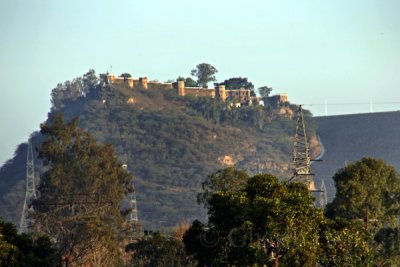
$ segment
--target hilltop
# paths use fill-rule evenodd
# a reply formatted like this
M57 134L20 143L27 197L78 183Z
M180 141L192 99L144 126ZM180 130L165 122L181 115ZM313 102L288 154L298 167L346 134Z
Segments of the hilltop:
M139 86L133 88L127 83L105 83L92 78L91 82L86 75L57 86L52 93L53 108L48 115L49 120L59 113L63 113L67 121L79 115L81 127L89 131L100 142L113 144L120 161L128 165L128 170L134 174L139 215L139 219L145 228L168 227L182 222L204 217L204 212L196 202L196 197L206 176L224 167L234 165L255 174L260 170L275 174L282 178L289 177L295 120L288 116L281 116L281 109L295 110L296 106L285 103L278 107L254 105L232 106L229 101L219 101L212 97L180 96L172 88L148 89ZM0 170L0 217L17 223L22 207L25 186L26 144L20 144L17 149L14 157L5 163ZM315 138L315 127L310 113L306 111L309 136ZM32 133L32 141L35 146L39 145L42 139L38 133ZM37 175L43 170L41 162L36 160L35 166ZM74 85L79 78L82 84L77 93Z

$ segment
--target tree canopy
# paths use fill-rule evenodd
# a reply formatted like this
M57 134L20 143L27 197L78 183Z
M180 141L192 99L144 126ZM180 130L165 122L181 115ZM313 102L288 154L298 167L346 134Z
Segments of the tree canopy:
M126 78L130 78L133 76L129 73L123 73L119 76L121 77Z
M57 261L56 252L48 237L40 236L34 239L26 233L18 234L15 225L11 223L7 223L1 220L0 221L0 267L16 266L14 267L23 266L35 266L39 267L48 266L55 266Z
M33 202L35 213L36 226L34 230L38 233L44 233L54 238L60 255L66 260L77 263L89 261L96 265L112 265L119 260L118 237L121 231L124 220L120 212L121 201L125 190L130 190L129 183L131 176L121 167L114 155L114 151L111 145L103 145L97 144L90 134L78 128L78 119L74 119L69 123L64 123L63 116L57 116L49 123L41 125L41 133L46 139L38 149L39 157L43 160L47 170L42 174L39 187L40 197Z
M203 223L196 219L185 234L183 239L187 253L195 258L198 262L198 266L279 266L315 266L320 263L324 266L370 266L379 259L373 251L373 247L378 243L372 243L372 234L365 229L363 223L357 220L349 220L341 218L330 219L325 217L321 210L313 207L314 199L304 184L281 181L275 176L268 174L261 174L250 177L244 171L240 171L233 168L227 168L209 176L203 184L203 193L199 194L199 202L208 209L208 223ZM379 254L383 251L387 254L399 255L394 251L385 251L380 246ZM385 243L394 246L394 237ZM395 236L390 232L386 236Z
M99 83L99 79L96 75L94 70L90 69L88 72L81 77L76 78L71 81L66 81L63 83L58 83L56 87L52 90L51 95L52 111L59 111L78 99L78 98L83 97L90 93L90 91L94 89Z
M266 264L270 265L275 264L278 260L284 263L284 266L313 266L317 262L318 248L318 228L323 214L312 207L313 199L305 186L297 183L289 184L285 182L280 182L274 175L265 174L254 176L245 181L245 185L238 188L215 186L216 191L212 190L206 199L208 206L208 223L204 224L195 220L183 238L188 254L193 254L200 266L209 265L231 265L248 266L256 264L261 265ZM225 174L247 179L244 175L229 170ZM215 180L215 176L210 178Z
M398 232L398 214L400 214L400 178L398 173L393 167L388 165L382 160L370 158L362 158L361 160L351 163L337 172L333 178L335 182L337 190L335 198L332 202L327 205L326 212L327 216L336 220L344 220L348 222L360 221L368 227L368 233L372 236L369 241L370 245L370 249L373 249L374 264L377 266L395 266L399 263L400 257L400 240ZM358 253L349 247L347 250L353 250L353 255ZM342 234L339 238L346 238ZM366 223L367 213L368 211L368 220ZM357 241L353 239L346 244L350 242ZM328 255L334 253L331 251Z
M333 177L337 190L335 199L327 206L327 214L330 218L339 217L350 219L358 218L362 220L365 216L366 207L368 207L369 217L378 220L378 224L382 225L386 223L393 224L400 210L400 177L394 168L388 165L382 160L370 158L364 158L356 162L351 163L337 172Z
M190 77L185 78L180 76L176 79L179 81L183 81L185 82L185 86L188 87L198 87L198 83Z
M214 193L219 192L228 192L237 190L244 189L249 178L248 174L242 170L238 170L234 167L227 167L229 168L222 169L212 174L208 175L207 179L202 183L202 192L198 194L198 203L202 204L206 207L208 206L208 202Z
M132 252L132 260L131 262L132 266L147 266L151 267L155 266L160 267L171 267L169 266L183 267L196 266L194 260L187 256L182 242L173 237L164 235L158 232L150 232L146 231L143 237L130 244L125 249Z
M197 83L203 87L203 88L207 88L207 84L210 82L216 81L216 79L215 75L218 71L215 67L207 63L201 63L196 66L196 68L191 71L191 75L197 77Z
M372 266L373 260L373 251L370 245L371 241L371 234L366 230L361 222L352 220L346 220L339 218L331 220L329 219L324 220L320 226L319 241L320 250L319 257L319 263L323 266L335 266L339 267L344 266Z
M225 85L226 89L240 89L242 88L252 90L254 89L254 84L253 86L252 82L248 81L248 78L243 77L233 77L235 78L231 78L224 81L223 84Z
M264 98L264 97L268 97L273 89L272 87L264 86L258 88L258 93L259 91L260 96Z

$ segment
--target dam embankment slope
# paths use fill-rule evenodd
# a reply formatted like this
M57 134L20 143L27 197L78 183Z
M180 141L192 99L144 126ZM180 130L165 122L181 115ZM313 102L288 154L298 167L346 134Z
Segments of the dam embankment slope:
M312 166L312 172L316 174L315 179L316 188L319 188L322 178L327 188L329 201L333 200L335 193L335 188L332 178L335 172L350 162L358 160L364 157L371 157L385 160L387 164L391 165L400 171L400 111L388 112L359 114L316 117L318 125L317 133L324 148L325 152L322 158L323 162L315 162Z

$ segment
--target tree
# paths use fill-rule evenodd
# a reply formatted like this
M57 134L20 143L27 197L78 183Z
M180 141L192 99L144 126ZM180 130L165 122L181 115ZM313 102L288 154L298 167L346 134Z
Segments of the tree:
M209 82L216 81L215 75L218 71L215 67L209 64L205 63L201 63L196 66L196 68L191 71L191 75L197 77L197 84L201 85L203 88L207 88L208 81Z
M123 73L119 76L125 78L131 78L132 77L131 74L127 73Z
M197 197L198 203L203 205L206 207L208 206L208 202L211 196L215 193L220 191L223 192L227 192L237 190L244 189L246 185L249 178L248 174L243 170L238 170L233 167L229 167L218 171L208 176L206 180L202 184L202 188L203 192L199 193Z
M174 266L178 267L189 266L196 266L193 260L186 253L182 242L172 237L162 235L158 232L149 232L145 231L145 235L141 238L133 243L127 245L126 250L133 252L131 266L156 267L165 267Z
M260 87L259 86L258 91L259 93L262 98L267 97L268 97L273 89L272 87L264 86Z
M52 111L59 111L67 106L81 97L85 97L94 89L95 89L99 82L99 78L96 75L94 70L90 69L88 72L81 77L76 78L71 81L65 81L64 83L60 83L52 90L51 95Z
M90 69L87 73L83 75L83 81L85 94L87 94L94 88L98 85L99 81L99 79L96 74L94 69Z
M227 80L225 80L223 84L225 85L226 89L238 89L242 88L252 90L254 89L254 85L250 82L249 83L248 78L243 77L234 77L236 78L231 78Z
M400 261L400 227L382 227L376 234L374 238L375 262L379 266L396 266Z
M89 262L95 265L113 265L120 260L118 238L124 219L119 211L123 193L130 190L129 183L131 176L123 170L115 157L112 145L98 145L89 133L78 128L78 118L69 123L64 124L63 116L58 115L51 122L41 125L41 133L46 139L38 150L39 156L43 161L47 170L42 174L39 187L40 197L33 202L35 212L36 225L35 232L44 233L55 239L59 254L67 261L76 263Z
M184 236L184 242L187 252L195 257L200 266L209 265L228 265L247 266L268 264L268 266L276 265L279 260L285 266L315 266L318 254L318 228L323 214L312 207L313 199L304 184L281 182L274 176L266 174L251 177L246 181L245 186L233 187L223 187L222 179L217 179L218 183L212 182L207 184L220 184L221 186L210 186L218 190L209 190L206 198L208 209L208 225L195 220ZM233 177L225 180L240 180ZM237 174L231 170L230 173Z
M27 234L18 234L15 225L11 223L7 223L1 220L0 221L0 267L13 266L56 266L56 258L55 249L48 238L44 236L40 236L34 239Z
M185 82L185 86L188 87L198 87L198 83L196 81L189 77L185 78L180 76L176 79L179 81L183 81Z
M333 179L337 189L336 196L332 203L328 204L326 213L328 217L332 218L339 217L351 220L355 218L361 219L365 218L366 207L368 206L369 218L373 218L378 220L378 225L384 225L385 223L394 224L397 214L399 214L400 202L400 179L398 174L393 167L386 165L384 161L371 158L364 158L359 161L352 163L341 169L334 175Z
M395 266L390 264L396 264L400 258L399 248L400 246L400 240L396 226L400 205L400 179L398 174L393 167L386 165L384 161L371 158L363 158L360 160L350 164L338 171L333 177L337 190L335 199L327 205L326 212L327 216L335 220L342 219L349 221L365 221L367 211L370 220L368 230L369 234L373 235L374 239L369 241L370 247L374 253L374 263L378 266ZM350 246L347 250L351 250Z
M364 227L362 223L357 221L340 219L331 220L327 219L321 224L319 241L320 247L319 263L325 266L372 266L373 258L372 250L369 245L371 237Z

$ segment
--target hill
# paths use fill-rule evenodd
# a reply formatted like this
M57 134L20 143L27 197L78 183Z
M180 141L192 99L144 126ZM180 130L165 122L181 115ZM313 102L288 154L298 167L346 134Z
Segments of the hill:
M312 167L312 172L316 173L316 182L317 188L323 178L328 190L328 199L332 200L336 192L332 178L335 172L349 162L358 160L364 157L372 157L385 160L388 164L392 165L398 170L400 170L400 139L399 135L400 129L400 112L383 112L381 113L373 113L335 116L321 117L316 117L318 127L317 132L324 147L325 152L322 158L323 162L314 163Z
M84 76L57 86L52 93L53 108L47 116L50 121L57 113L63 113L67 121L76 116L80 116L80 126L89 131L100 142L113 144L120 161L128 164L128 168L134 175L139 215L139 219L146 229L172 226L182 222L204 217L204 212L196 202L196 197L206 176L226 166L235 165L239 168L247 169L251 173L257 173L261 167L264 172L270 172L282 177L288 177L292 150L292 141L296 122L291 118L279 116L279 111L271 107L253 106L231 107L228 102L220 102L211 98L190 96L180 97L171 89L154 90L139 88L131 88L125 85L102 85L95 79L91 82ZM14 157L6 162L0 170L0 217L18 223L23 201L25 188L26 144L20 144L17 149ZM309 136L315 136L315 126L311 118L311 114L307 112ZM32 133L32 139L35 146L40 145L41 137L38 133ZM38 176L43 168L40 161L36 160L35 166ZM294 105L286 105L285 109L296 109Z

